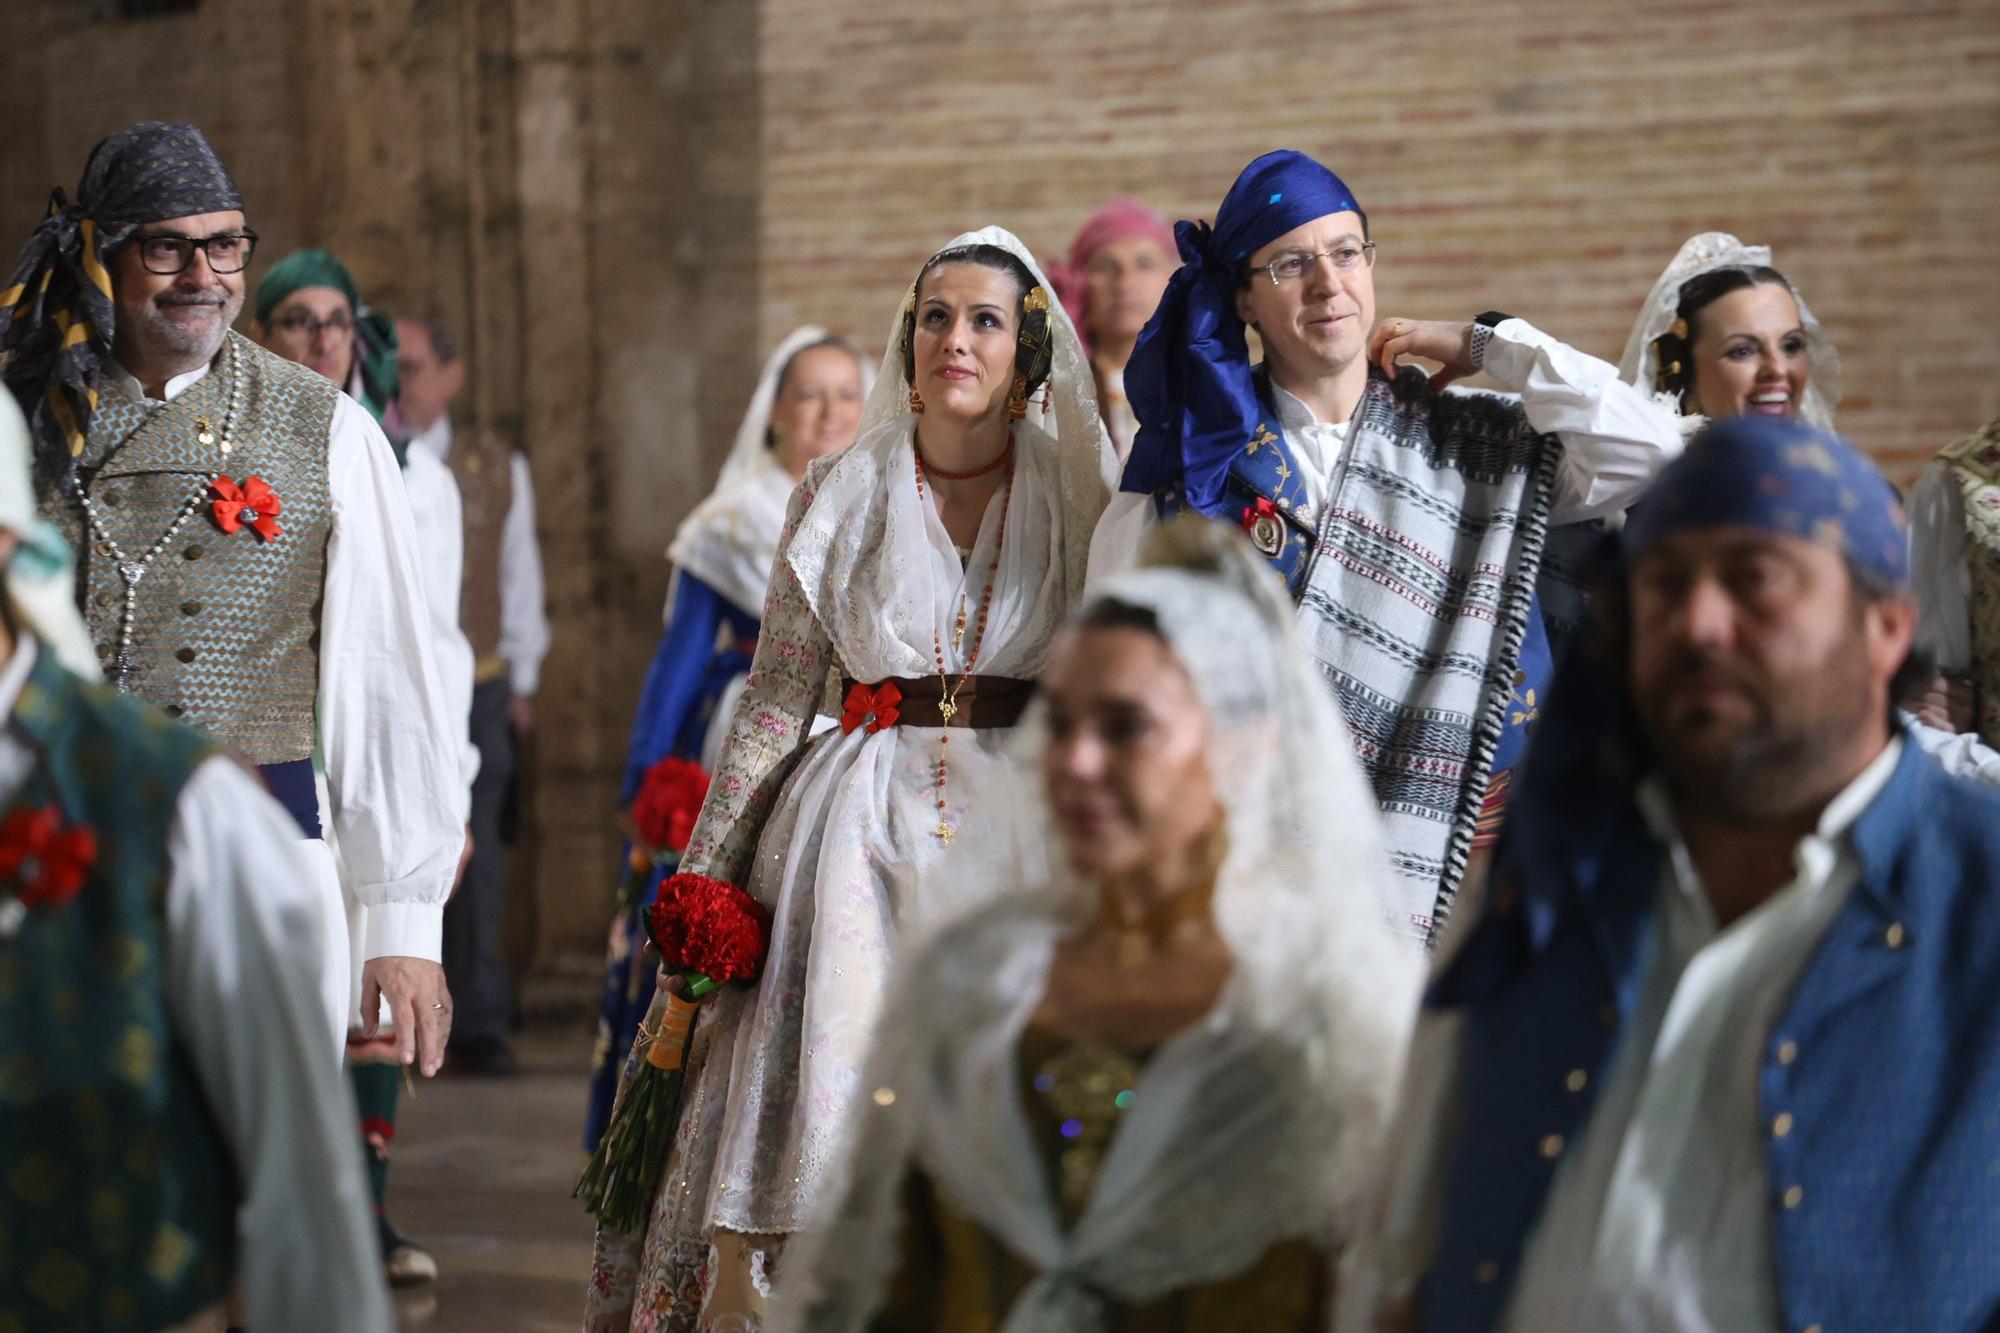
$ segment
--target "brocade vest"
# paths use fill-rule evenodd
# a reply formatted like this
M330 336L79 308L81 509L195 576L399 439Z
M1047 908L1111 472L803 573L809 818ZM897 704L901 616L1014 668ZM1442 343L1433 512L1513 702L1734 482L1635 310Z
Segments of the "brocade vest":
M125 688L263 765L310 759L315 744L320 612L332 515L328 469L330 426L340 392L333 383L232 333L210 373L166 405L148 405L109 383L103 385L74 481L88 494L106 531L91 528L79 498L41 485L41 508L78 554L78 593L100 657ZM248 526L224 534L212 515L208 481L218 475L262 478L279 498L281 535L266 541ZM127 584L118 565L142 560L192 498L196 506L146 566L137 585L128 640L122 626ZM233 419L229 410L234 375L243 377L243 391ZM229 456L199 434L222 435L226 420Z
M0 816L54 806L64 828L87 827L96 834L96 855L78 894L64 904L27 907L12 934L0 930L0 1140L8 1163L0 1201L0 1327L50 1333L152 1329L179 1322L223 1300L235 1263L235 1216L242 1197L234 1163L166 1006L164 908L170 870L165 848L180 792L197 765L214 752L203 738L137 702L68 674L42 649L9 722L41 752L29 779ZM18 909L19 884L0 880L0 901Z
M1978 693L1977 731L1986 746L2000 748L2000 421L1994 421L1979 432L1942 450L1939 455L1961 492L1970 593L1970 628L1973 657L1971 669Z
M464 539L460 621L482 675L491 672L491 663L498 658L502 624L502 600L500 566L505 524L514 497L511 453L500 440L482 431L454 432L448 464L460 490L464 522Z

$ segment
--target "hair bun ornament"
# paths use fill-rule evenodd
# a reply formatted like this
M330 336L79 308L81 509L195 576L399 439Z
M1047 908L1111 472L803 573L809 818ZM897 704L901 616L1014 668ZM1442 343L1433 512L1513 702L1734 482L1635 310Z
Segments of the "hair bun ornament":
M1685 318L1676 318L1670 326L1669 331L1674 337L1684 340L1688 338L1690 330L1689 324Z

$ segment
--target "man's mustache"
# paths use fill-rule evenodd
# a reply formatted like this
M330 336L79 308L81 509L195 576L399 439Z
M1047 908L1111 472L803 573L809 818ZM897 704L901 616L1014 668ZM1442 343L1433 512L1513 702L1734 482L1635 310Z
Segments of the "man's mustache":
M205 305L222 306L227 304L227 294L220 292L167 292L156 298L156 305L163 308L172 307Z

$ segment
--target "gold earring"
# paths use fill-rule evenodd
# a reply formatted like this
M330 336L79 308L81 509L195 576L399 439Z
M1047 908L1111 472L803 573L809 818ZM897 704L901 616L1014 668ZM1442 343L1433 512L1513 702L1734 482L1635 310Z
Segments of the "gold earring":
M918 390L913 387L909 390L908 399L908 406L910 411L921 415L924 411L924 404Z
M1024 419L1027 413L1027 384L1025 376L1017 375L1014 381L1008 407L1010 420L1017 421Z

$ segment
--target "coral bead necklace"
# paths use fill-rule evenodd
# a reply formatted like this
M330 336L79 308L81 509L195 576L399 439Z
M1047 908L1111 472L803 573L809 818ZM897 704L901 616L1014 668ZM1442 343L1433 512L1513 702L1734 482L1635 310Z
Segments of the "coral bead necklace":
M958 710L957 697L975 672L987 628L1010 508L1014 477L1014 451L1012 439L995 466L1004 463L1006 468L999 527L978 609L971 646L955 685L949 679L941 634L934 628L934 653L941 694L938 710L944 725L940 733L940 755L937 766L936 795L938 819L932 833L947 847L957 833L948 816L947 792L949 768L948 752L950 725ZM962 649L969 618L968 597L962 592L953 628L954 651ZM920 502L930 503L926 480L927 468L920 451L915 451L915 480ZM939 471L940 478L952 476Z

